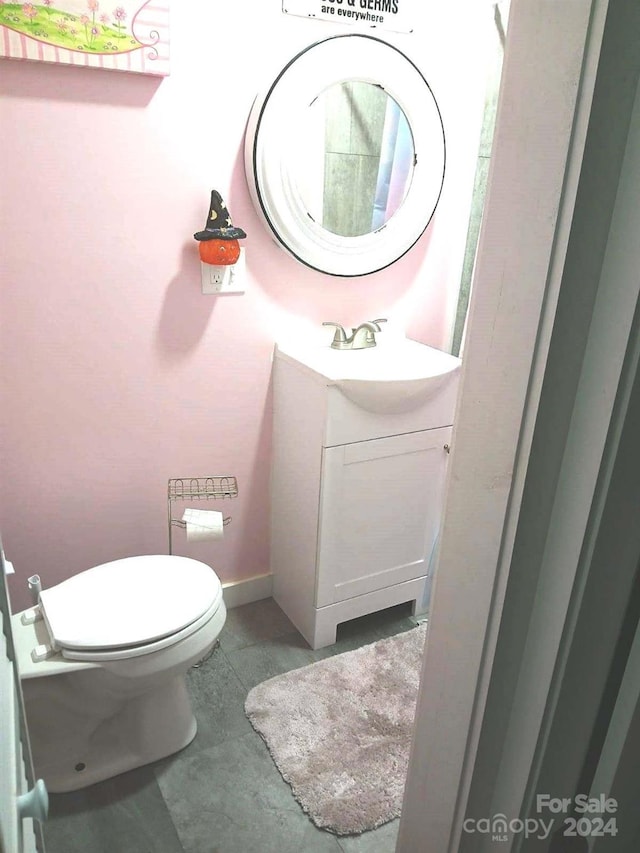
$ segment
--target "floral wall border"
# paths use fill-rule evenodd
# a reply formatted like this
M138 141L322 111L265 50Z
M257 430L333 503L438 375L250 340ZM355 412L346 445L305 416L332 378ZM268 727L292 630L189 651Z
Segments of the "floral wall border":
M15 2L0 0L0 57L75 65L163 76L169 75L169 0L113 0L40 0L36 2Z

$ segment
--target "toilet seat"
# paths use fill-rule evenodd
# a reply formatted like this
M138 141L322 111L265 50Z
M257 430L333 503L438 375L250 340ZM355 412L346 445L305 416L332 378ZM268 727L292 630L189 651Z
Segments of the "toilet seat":
M222 587L215 573L208 565L190 558L165 555L126 558L106 563L84 571L40 593L41 608L51 639L64 657L74 660L116 660L150 653L171 645L195 632L213 616L222 602Z
M204 613L201 617L175 634L170 635L159 640L137 646L115 649L103 649L87 650L60 648L60 652L65 659L77 661L97 662L104 661L115 661L129 659L159 651L173 645L192 635L216 615L222 601L222 589L220 594L208 611Z

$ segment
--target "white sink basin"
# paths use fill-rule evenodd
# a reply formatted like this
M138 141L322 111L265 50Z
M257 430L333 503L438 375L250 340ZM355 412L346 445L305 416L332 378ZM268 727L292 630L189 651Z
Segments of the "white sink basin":
M328 346L314 347L301 344L278 344L278 350L281 355L300 363L326 380L327 384L336 386L348 399L363 409L377 413L395 413L406 412L418 407L454 378L460 367L460 359L426 345L407 339L400 339L377 346L359 350L336 350Z

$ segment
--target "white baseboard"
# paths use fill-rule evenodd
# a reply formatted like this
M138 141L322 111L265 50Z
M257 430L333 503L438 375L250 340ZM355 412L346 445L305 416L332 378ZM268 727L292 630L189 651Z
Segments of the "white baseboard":
M272 591L273 578L272 574L265 574L242 580L223 584L223 595L226 608L230 609L256 601L271 597Z

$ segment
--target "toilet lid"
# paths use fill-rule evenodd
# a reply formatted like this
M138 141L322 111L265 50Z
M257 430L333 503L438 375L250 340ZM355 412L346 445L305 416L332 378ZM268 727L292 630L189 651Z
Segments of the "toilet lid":
M191 558L163 555L123 558L84 571L53 587L41 591L40 600L51 636L59 647L73 649L120 648L147 643L174 634L193 622L209 610L221 591L220 581L210 566Z

